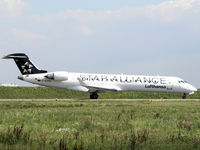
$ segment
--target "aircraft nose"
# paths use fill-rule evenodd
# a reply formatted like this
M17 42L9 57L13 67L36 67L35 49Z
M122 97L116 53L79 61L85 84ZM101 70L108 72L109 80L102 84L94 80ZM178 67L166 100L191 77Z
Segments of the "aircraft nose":
M193 93L197 91L197 87L196 89L193 85L189 84L187 86L187 90L191 92L192 93L193 91Z
M195 93L197 91L197 87L196 89L193 85L192 88L192 89Z

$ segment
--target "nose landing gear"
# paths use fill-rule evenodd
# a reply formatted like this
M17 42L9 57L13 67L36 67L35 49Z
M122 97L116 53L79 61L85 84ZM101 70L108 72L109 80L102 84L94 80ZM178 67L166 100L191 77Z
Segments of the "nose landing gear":
M91 93L90 95L90 99L98 99L98 94L96 93Z
M186 99L186 93L184 93L184 96L183 94L182 99Z

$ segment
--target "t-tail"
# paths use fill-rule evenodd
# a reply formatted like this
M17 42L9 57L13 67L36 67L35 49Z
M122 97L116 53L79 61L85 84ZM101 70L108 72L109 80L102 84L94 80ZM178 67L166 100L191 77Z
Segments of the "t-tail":
M15 62L19 69L22 74L22 75L31 74L46 73L48 72L45 70L41 70L39 69L35 66L33 64L30 60L28 56L26 54L22 53L13 53L15 54L10 54L2 58L5 59L14 59Z

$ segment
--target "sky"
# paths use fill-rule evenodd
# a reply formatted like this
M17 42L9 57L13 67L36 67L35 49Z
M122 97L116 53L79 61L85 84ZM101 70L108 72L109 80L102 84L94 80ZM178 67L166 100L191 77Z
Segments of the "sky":
M57 1L53 0L0 0L0 58L7 54L19 52L26 53L39 68L51 71L64 71L73 72L126 74L149 75L154 75L177 76L182 78L200 89L200 69L199 69L200 59L200 0L104 0L99 1L91 0L61 0ZM14 83L21 85L29 86L32 85L16 79L20 73L13 60L6 60L0 59L0 66L1 70L0 77L0 83Z

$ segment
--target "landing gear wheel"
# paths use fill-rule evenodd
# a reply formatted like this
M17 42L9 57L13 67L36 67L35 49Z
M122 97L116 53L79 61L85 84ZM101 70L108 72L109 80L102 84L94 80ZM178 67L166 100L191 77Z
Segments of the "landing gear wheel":
M183 94L182 99L186 99L186 93L184 93L184 96Z
M96 93L91 93L90 98L91 99L98 99L98 94Z

